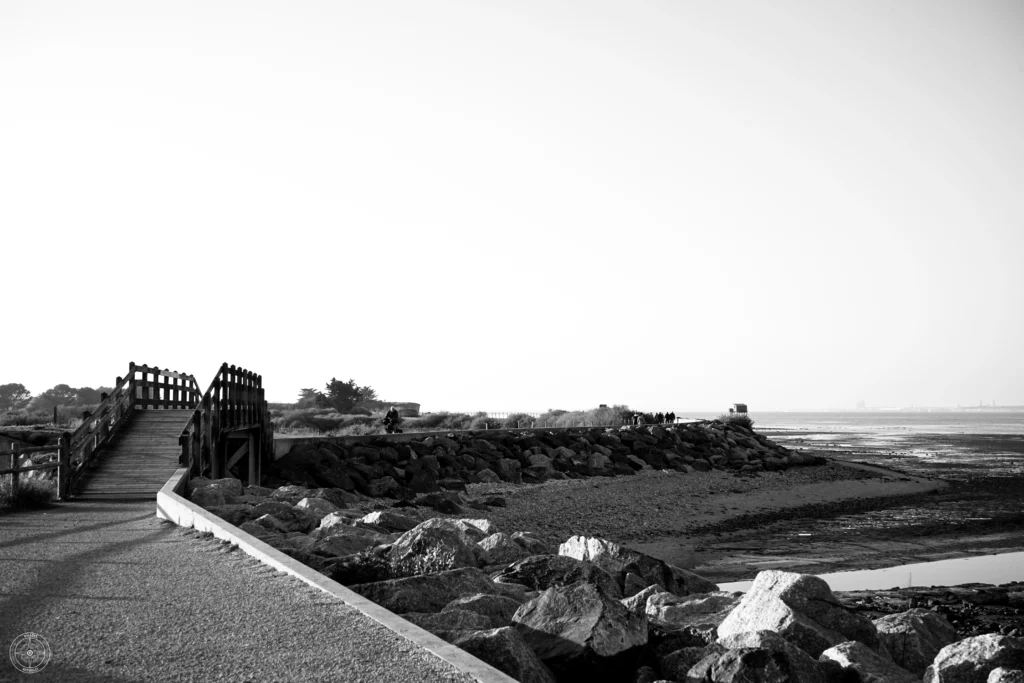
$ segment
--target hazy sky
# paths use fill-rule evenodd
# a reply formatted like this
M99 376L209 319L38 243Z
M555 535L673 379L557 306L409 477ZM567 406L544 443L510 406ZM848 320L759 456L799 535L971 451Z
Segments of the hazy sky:
M755 410L992 402L1024 405L1024 4L992 1L623 2L252 2L62 2L3 0L0 4L0 252L5 283L0 383L22 382L35 394L56 384L110 385L131 360L194 373L204 389L222 360L260 372L271 401L287 401L334 376L372 385L384 399L419 401L425 410L538 410L622 403L651 410L722 409L743 400Z

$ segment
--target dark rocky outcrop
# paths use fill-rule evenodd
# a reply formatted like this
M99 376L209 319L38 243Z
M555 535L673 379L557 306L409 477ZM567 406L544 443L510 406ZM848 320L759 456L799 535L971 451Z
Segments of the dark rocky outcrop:
M742 472L756 472L823 463L823 459L789 450L737 424L707 423L617 428L596 428L574 433L555 431L515 435L499 432L470 432L414 437L408 442L390 442L381 436L369 444L345 444L341 440L324 440L300 446L273 464L268 483L339 489L371 496L407 500L426 494L465 490L466 483L534 483L553 478L632 475L643 469L668 469L687 472L727 469Z

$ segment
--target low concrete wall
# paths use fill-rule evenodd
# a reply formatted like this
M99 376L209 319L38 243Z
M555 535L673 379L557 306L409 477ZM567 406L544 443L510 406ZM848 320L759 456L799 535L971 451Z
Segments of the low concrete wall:
M517 683L513 678L464 651L452 645L297 561L182 497L188 480L188 470L183 468L176 471L157 495L157 517L184 527L211 533L217 538L231 543L249 555L268 565L336 598L451 665L459 671L469 675L481 683Z

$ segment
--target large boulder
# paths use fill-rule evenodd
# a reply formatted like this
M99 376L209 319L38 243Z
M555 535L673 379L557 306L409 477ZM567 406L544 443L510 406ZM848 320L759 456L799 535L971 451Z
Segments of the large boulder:
M215 507L221 507L225 505L225 498L224 494L219 488L212 486L203 486L192 491L190 498L191 502L203 508L207 509Z
M366 515L359 520L363 523L381 527L389 531L398 531L403 532L411 530L419 524L418 520L390 509L388 510L375 511Z
M645 612L650 624L668 631L688 631L703 634L710 640L714 639L718 627L741 600L741 593L720 592L704 593L681 596L666 592L652 594L646 601Z
M559 675L559 680L591 680L597 675L619 670L624 659L615 657L647 643L647 618L630 612L613 596L597 585L580 581L569 585L552 587L519 608L513 617L513 624L540 659Z
M431 573L463 568L474 568L478 566L476 545L457 524L448 520L437 518L424 522L409 530L392 544L387 556L394 577L410 576L418 574Z
M515 599L504 595L484 594L476 594L457 598L444 607L442 611L446 611L451 609L474 612L488 618L491 624L485 628L496 628L511 625L513 616L522 603Z
M530 555L542 555L555 554L552 548L544 541L531 532L520 532L514 532L511 536L512 540L522 547Z
M1024 639L994 634L989 634L964 639L942 648L925 673L923 679L924 683L986 683L990 673L999 666L1009 669L1024 669Z
M879 636L881 647L893 660L899 666L921 677L942 648L958 640L955 628L942 615L927 609L916 608L904 612L887 615L873 621Z
M320 498L314 497L312 498L303 498L295 504L295 508L304 510L310 514L315 515L321 518L326 515L337 511L339 508L325 498Z
M350 585L350 589L389 610L398 614L409 612L438 612L454 600L466 595L485 594L503 595L504 591L477 568L468 568L369 583Z
M557 683L550 670L543 664L517 630L508 626L494 629L459 633L450 639L451 643L474 656L509 675L521 683Z
M718 627L719 638L748 631L770 630L779 634L816 658L826 649L847 640L857 640L876 650L880 647L876 628L870 621L846 608L836 600L826 582L815 576L778 571L761 571L739 603Z
M833 662L820 662L811 657L801 649L772 631L755 631L730 635L717 641L718 645L731 650L760 650L769 652L774 662L788 675L790 683L832 683L843 680L841 667Z
M688 683L789 683L790 679L786 665L785 655L770 650L757 648L725 649L718 646L710 649L706 655L690 668L683 679Z
M318 554L339 557L348 556L362 552L377 545L372 538L355 534L335 534L319 539L310 539L313 543L312 550Z
M508 534L498 532L479 541L477 545L486 552L488 564L509 564L528 557L529 553L513 540Z
M582 581L600 586L608 594L619 600L622 596L621 590L612 576L592 563L564 556L554 555L535 555L515 562L497 574L494 579L496 582L522 584L535 591L543 591L553 587L562 587Z
M838 663L844 670L853 670L856 674L856 680L860 683L919 683L920 677L896 665L887 655L883 657L860 642L854 641L846 641L824 651L819 658L822 661L832 661Z
M987 679L987 683L1024 683L1024 670L1018 669L1010 669L1003 667L998 667L991 671Z
M573 536L559 547L559 554L565 556L594 563L616 578L620 588L624 588L626 575L633 573L643 580L637 584L641 588L654 584L660 585L669 592L679 595L684 595L717 591L717 585L693 573L668 564L661 560L603 539L581 536Z

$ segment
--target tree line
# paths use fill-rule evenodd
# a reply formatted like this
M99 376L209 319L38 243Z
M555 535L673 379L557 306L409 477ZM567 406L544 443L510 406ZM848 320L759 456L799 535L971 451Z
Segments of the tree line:
M96 388L86 387L74 388L66 384L59 384L35 396L21 383L9 383L0 385L0 413L19 411L37 412L50 411L55 407L76 407L93 406L100 402L102 393L109 393L114 390L110 387L100 387Z
M370 386L360 386L351 378L345 383L333 377L326 385L324 391L317 391L311 388L300 389L300 394L295 407L299 409L308 408L334 408L338 413L345 414L351 411L359 402L379 400L376 391Z

